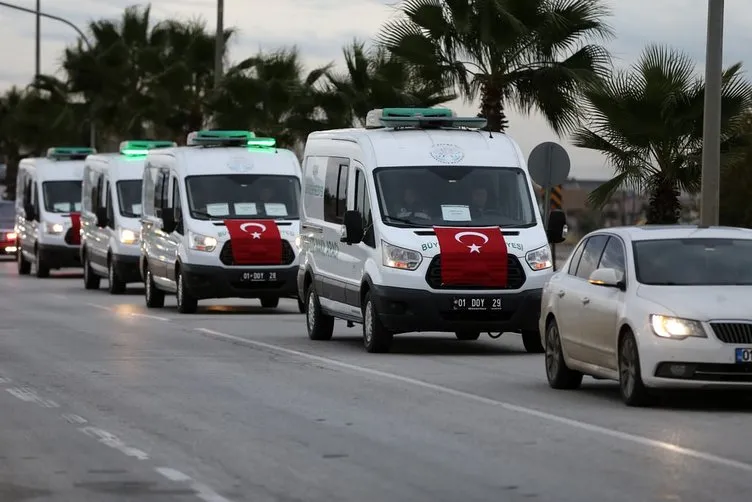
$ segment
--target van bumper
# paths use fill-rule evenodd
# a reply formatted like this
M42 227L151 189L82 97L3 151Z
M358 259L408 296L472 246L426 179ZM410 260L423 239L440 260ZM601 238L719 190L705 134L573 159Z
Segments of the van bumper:
M55 245L47 244L38 244L38 247L41 260L49 267L55 269L72 267L82 267L80 256L80 246Z
M139 256L117 254L113 254L111 259L118 278L128 283L137 282L143 282L143 281L139 267Z
M229 268L181 263L181 270L184 275L185 286L191 294L198 299L223 298L259 298L267 296L280 297L292 297L297 295L297 289L296 282L298 266L259 269L244 267ZM266 274L263 281L245 281L243 275L254 272L262 272ZM270 272L277 275L273 278L269 277Z
M480 291L476 294L463 294L436 292L374 285L371 289L371 295L380 320L387 329L395 333L420 332L449 332L464 331L499 332L518 332L524 330L537 331L541 308L541 299L542 289L533 289L515 293L500 293L496 294ZM453 311L453 300L457 297L484 297L489 301L493 298L501 298L501 311Z

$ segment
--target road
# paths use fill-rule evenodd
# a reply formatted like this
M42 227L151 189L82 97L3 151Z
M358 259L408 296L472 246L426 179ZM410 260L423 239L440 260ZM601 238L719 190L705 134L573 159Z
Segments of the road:
M629 409L621 404L615 384L587 379L580 391L553 391L546 385L542 356L525 354L517 334L467 343L436 334L397 337L392 354L365 354L356 328L338 325L332 342L309 342L294 302L285 302L277 311L263 312L255 301L213 302L192 316L179 316L170 297L164 310L146 311L141 288L121 297L84 289L80 275L58 273L48 280L16 276L14 263L1 263L0 274L0 502L44 501L365 502L611 501L747 501L752 485L752 450L749 443L750 403L737 396L705 396L702 402L678 396L657 409Z

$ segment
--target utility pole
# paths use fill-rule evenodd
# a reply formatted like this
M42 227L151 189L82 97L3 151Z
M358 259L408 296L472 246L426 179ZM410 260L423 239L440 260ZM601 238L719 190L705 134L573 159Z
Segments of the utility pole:
M215 49L214 87L218 88L222 79L223 67L224 39L224 30L223 26L224 10L224 0L217 0L217 19L216 26Z
M700 219L700 227L706 227L719 225L720 156L722 79L724 0L708 0L708 16L706 50L705 87L703 133L702 166Z
M36 0L36 31L35 64L35 79L41 75L41 9L41 0Z

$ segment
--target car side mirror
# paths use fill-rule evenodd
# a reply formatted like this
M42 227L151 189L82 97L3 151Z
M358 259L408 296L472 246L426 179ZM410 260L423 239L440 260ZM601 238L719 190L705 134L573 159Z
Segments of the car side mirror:
M362 241L364 235L364 231L362 217L359 211L353 211L346 211L344 215L344 219L345 235L339 240L349 245L358 243Z
M561 210L554 210L550 212L546 230L548 242L552 244L557 244L563 242L566 238L567 229L565 212Z
M617 288L618 289L624 291L626 290L626 284L622 272L612 268L599 268L592 272L588 280L590 284L605 287Z
M108 223L107 212L107 208L103 207L100 207L96 209L95 215L96 213L97 226L100 228L106 227Z

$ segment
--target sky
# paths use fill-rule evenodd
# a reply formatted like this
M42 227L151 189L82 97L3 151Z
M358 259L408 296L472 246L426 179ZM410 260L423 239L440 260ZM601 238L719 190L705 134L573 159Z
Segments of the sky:
M230 47L230 60L237 62L261 50L270 50L283 46L297 46L306 64L312 68L332 62L342 64L342 46L356 38L369 42L387 19L394 14L394 0L225 0L225 27L234 26L239 34ZM662 43L683 50L696 61L698 74L703 74L708 0L604 0L612 11L608 21L615 33L614 39L606 43L618 66L627 66L634 62L647 43ZM35 16L0 6L0 93L12 85L24 86L33 78L35 63ZM526 156L538 143L555 140L565 146L571 158L570 177L583 180L604 180L611 177L612 171L599 153L571 147L566 138L558 138L541 117L535 114L526 117L510 109L508 133L519 143ZM748 28L752 15L752 3L748 0L726 0L724 66L740 61L752 66L752 31ZM135 0L41 0L42 11L67 19L86 33L87 22L101 18L118 18L126 6L148 3ZM59 70L62 52L66 46L75 43L77 35L73 29L60 22L43 19L41 26L41 69L43 73L54 73ZM154 19L178 18L182 19L203 18L212 28L216 21L216 0L152 0ZM477 104L460 101L448 104L460 115L477 113ZM6 2L33 9L37 0L6 0Z

